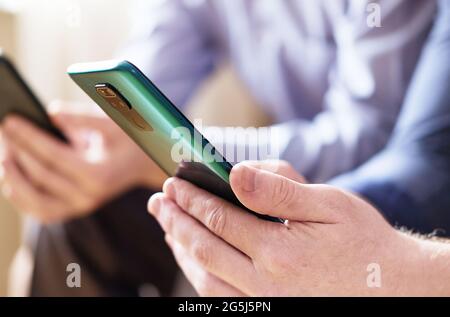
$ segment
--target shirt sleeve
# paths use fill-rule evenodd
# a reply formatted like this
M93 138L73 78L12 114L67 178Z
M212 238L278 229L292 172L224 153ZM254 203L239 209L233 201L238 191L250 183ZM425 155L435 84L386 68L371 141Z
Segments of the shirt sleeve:
M213 70L219 58L212 35L212 29L206 25L208 13L205 5L197 5L192 1L173 0L169 1L150 1L140 0L133 11L132 17L135 22L131 32L131 37L125 48L118 53L119 58L126 59L136 65L179 107L183 108L198 86Z
M334 36L337 48L336 59L330 73L330 87L325 97L324 110L310 121L298 120L279 127L289 138L284 149L280 149L281 157L293 163L295 167L313 181L324 182L337 175L350 170L365 162L385 146L392 132L413 72L431 26L436 9L434 1L382 1L372 1L363 1L349 1L349 7L334 20ZM379 25L376 19L377 9L380 14Z
M392 224L409 228L426 234L437 230L437 234L450 236L450 88L450 66L448 59L450 52L450 0L441 0L439 14L409 89L401 115L389 145L379 154L355 171L332 180L332 184L346 188L361 194L377 206Z
M436 8L434 1L415 1L413 6L409 0L385 1L381 0L373 2L380 11L380 27L370 21L370 14L367 10L369 1L358 1L349 1L349 8L335 8L330 3L336 49L336 56L334 64L330 70L330 85L324 100L323 111L311 119L298 119L272 126L269 134L266 130L251 139L240 137L236 134L234 140L229 133L223 144L216 142L227 158L233 162L238 162L243 159L267 159L280 158L288 161L300 172L313 182L324 182L335 176L348 171L363 163L385 146L391 134L401 107L406 90L432 23ZM238 159L236 153L247 153ZM229 142L235 143L234 150Z

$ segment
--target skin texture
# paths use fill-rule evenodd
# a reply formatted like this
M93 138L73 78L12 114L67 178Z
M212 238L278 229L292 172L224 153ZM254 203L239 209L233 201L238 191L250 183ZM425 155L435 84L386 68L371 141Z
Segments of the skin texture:
M351 295L360 296L429 295L450 294L447 283L442 283L442 278L450 275L448 268L450 253L449 244L425 241L411 237L392 228L372 206L356 196L327 185L309 185L284 162L274 173L273 164L247 162L233 167L230 180L233 190L243 204L256 212L289 220L285 225L261 220L183 180L172 178L165 182L162 193L152 196L149 202L149 210L157 219L166 233L166 239L182 269L201 296L326 296L331 295L342 296ZM368 269L373 262L380 266L381 271L381 287L369 287L367 282L369 274Z
M4 156L2 160L2 193L18 209L33 216L43 223L54 223L88 215L103 203L131 187L141 185L160 189L166 175L107 117L90 113L76 113L73 106L59 103L52 106L53 111L50 115L55 125L62 130L69 140L69 144L65 144L40 130L24 119L17 116L9 116L1 124L2 143L4 147Z

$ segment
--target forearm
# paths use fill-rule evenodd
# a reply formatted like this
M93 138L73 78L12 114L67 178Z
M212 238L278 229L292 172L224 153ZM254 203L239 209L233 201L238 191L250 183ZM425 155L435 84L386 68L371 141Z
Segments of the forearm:
M409 282L411 290L416 290L416 294L411 295L430 296L450 296L450 240L429 240L416 237L410 237L416 245L416 249L411 249L409 258L416 260L410 262L416 267L414 268L415 275L410 277Z

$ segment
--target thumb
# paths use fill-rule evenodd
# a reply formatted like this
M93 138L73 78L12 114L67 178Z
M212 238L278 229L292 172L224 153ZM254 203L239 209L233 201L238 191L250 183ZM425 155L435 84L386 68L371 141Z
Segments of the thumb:
M287 161L281 160L264 160L262 161L245 161L245 165L277 174L283 176L292 180L296 182L303 183L307 183L306 179L295 170Z
M296 182L289 178L260 169L244 162L237 165L232 169L230 176L230 183L233 190L240 201L248 208L258 213L290 220L312 222L333 223L337 222L336 212L333 210L338 204L332 200L338 197L342 199L336 192L340 192L331 186L319 185L307 185Z

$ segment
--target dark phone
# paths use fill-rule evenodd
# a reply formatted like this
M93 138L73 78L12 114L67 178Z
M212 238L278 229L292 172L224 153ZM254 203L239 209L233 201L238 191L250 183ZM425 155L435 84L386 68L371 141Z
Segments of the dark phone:
M8 115L13 113L21 116L32 122L37 126L54 136L60 140L65 142L67 141L64 135L54 126L46 112L45 109L19 74L13 65L5 56L0 54L0 122Z

